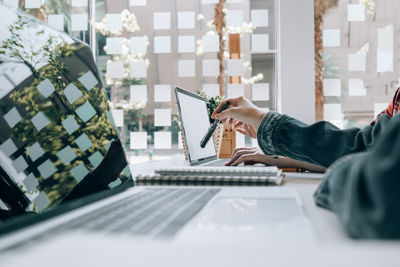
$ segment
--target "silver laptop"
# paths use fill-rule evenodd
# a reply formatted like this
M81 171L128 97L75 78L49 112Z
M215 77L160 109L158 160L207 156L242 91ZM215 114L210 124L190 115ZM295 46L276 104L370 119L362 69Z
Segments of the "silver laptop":
M45 26L39 21L0 4L0 43L15 37L18 45L9 47L7 53L1 55L0 78L3 82L0 98L0 261L3 267L9 265L6 256L10 253L19 257L31 249L40 249L42 244L51 245L58 236L79 232L73 242L86 243L93 252L101 245L88 237L98 236L121 237L138 240L160 239L170 242L202 242L206 244L216 238L223 242L231 242L232 238L278 241L284 236L304 240L312 239L312 231L295 189L286 187L151 187L136 186L130 174L123 148L109 115L106 95L90 50L85 44ZM29 55L33 50L39 51L40 61L16 61L13 57L21 47ZM191 151L192 160L217 157L211 143L208 151L198 154ZM62 251L68 252L71 246ZM15 30L12 37L10 29ZM19 251L21 245L26 248Z

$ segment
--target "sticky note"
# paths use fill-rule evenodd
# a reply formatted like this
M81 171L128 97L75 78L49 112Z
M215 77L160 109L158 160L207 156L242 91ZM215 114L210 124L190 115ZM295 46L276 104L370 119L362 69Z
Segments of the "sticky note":
M130 74L131 78L146 78L147 76L147 66L146 61L132 61L130 64Z
M45 80L41 82L41 83L37 85L37 88L42 95L46 98L50 96L55 90L55 88L52 83L51 83L49 79L45 79Z
M219 92L220 88L219 84L203 84L203 88L202 89L206 94L209 97L213 97L219 95Z
M340 39L341 41L340 34L340 29L324 29L323 32L323 47L340 47Z
M383 111L387 109L388 107L388 103L374 103L374 117L375 117Z
M11 129L12 128L22 119L22 118L16 107L13 107L11 110L6 113L3 117Z
M244 73L243 59L233 59L231 60L227 60L227 72L229 76L242 76Z
M78 183L83 180L85 176L89 173L89 171L85 166L84 164L79 164L71 170L71 173L74 178L76 181Z
M123 73L124 67L123 62L119 61L108 61L106 67L106 76L109 78L121 78L123 77Z
M119 13L116 13L112 14L106 14L106 29L110 31L121 31L122 29L122 15Z
M378 29L377 38L377 72L393 72L394 66L394 40L393 25L383 28Z
M195 36L179 36L178 39L178 52L181 53L194 53L195 51Z
M115 109L111 110L111 111L116 127L123 127L124 125L124 110L122 109Z
M328 79L325 79L323 80L324 96L340 96L341 94L341 79L337 79L332 78Z
M133 149L147 149L147 132L130 132L130 148Z
M56 153L57 156L61 161L64 165L66 165L68 164L77 157L76 155L70 146L68 145Z
M236 132L236 147L238 148L245 147L245 135L242 134L238 132Z
M47 21L49 26L50 26L57 30L62 31L64 30L64 16L62 15L48 15Z
M219 60L203 60L202 69L204 78L205 77L217 77L219 74L220 73L219 68Z
M252 100L255 101L267 101L270 99L269 96L270 92L269 83L256 83L252 85Z
M75 138L75 142L81 150L85 152L88 149L92 146L92 143L86 134L82 133L76 140Z
M25 8L28 9L33 9L40 8L41 4L41 0L25 0Z
M131 53L134 54L146 54L147 52L147 38L143 36L139 37L131 37L130 41L130 45Z
M38 142L36 142L27 150L28 154L32 161L36 161L39 158L45 153L44 151Z
M257 10L251 10L251 21L253 26L258 27L268 27L268 10L266 9L261 9Z
M171 51L171 37L169 36L155 36L154 39L154 53L158 54L159 53L170 53Z
M64 94L66 97L69 103L72 104L78 99L81 97L82 97L82 93L80 91L74 84L70 83L64 90Z
M95 86L98 84L98 80L97 79L91 71L88 71L88 72L78 79L86 89L90 91Z
M46 115L42 112L38 112L31 120L33 124L37 130L38 131L39 131L44 128L51 123L51 122Z
M194 77L195 75L195 61L193 60L179 60L178 63L178 73L179 77Z
M25 160L23 156L19 156L12 164L17 173L21 173L22 172L28 167L28 165Z
M154 148L157 149L171 149L171 132L154 132Z
M170 12L154 12L153 17L153 26L155 30L164 29L170 29L171 25L171 21Z
M171 126L171 109L154 109L154 126Z
M85 122L89 121L96 113L96 112L92 105L87 101L82 105L75 109L75 111L84 123Z
M45 179L49 178L52 175L57 171L56 167L55 167L50 159L49 159L37 167L40 173L43 177Z
M104 157L102 155L99 151L96 151L96 152L92 154L92 155L88 157L88 159L93 166L93 167L97 168L100 164L102 161Z
M17 151L17 148L15 144L11 138L8 138L7 140L3 142L0 146L0 151L1 151L8 157L13 154L13 153Z
M110 55L122 54L124 38L114 37L107 37L106 40L107 54Z
M73 8L74 7L84 7L88 6L88 0L72 0L71 4Z
M243 10L228 10L226 13L226 26L229 27L241 27L243 23Z
M349 54L348 57L348 67L349 71L366 71L366 55L362 53L358 53L360 54Z
M146 6L147 4L147 0L130 0L129 3L130 6Z
M71 134L76 131L79 127L78 123L76 121L72 115L69 115L66 119L62 121L62 124L65 130L70 134Z
M230 3L243 3L243 0L228 0L225 2Z
M50 203L50 202L45 193L44 192L40 192L35 198L33 201L35 204L35 210L38 212L40 212L44 210Z
M342 118L341 104L324 104L324 120L328 120L326 121L333 120L341 120Z
M187 12L178 12L178 29L194 29L195 27L195 12L191 12L189 11Z
M33 174L32 172L31 174L30 174L23 180L23 184L24 184L27 191L31 191L36 188L39 184L34 175Z
M88 29L88 15L86 14L72 14L71 17L71 30L74 31L87 31Z
M351 22L356 22L365 21L365 5L363 4L348 4L348 21Z
M3 3L8 6L12 8L18 8L18 0L4 0Z
M267 34L254 34L251 36L252 40L252 44L251 42L252 49L252 53L267 53L269 50L269 35Z
M154 85L154 101L157 102L170 102L171 100L171 85L167 84L158 84Z
M227 87L227 98L233 98L241 96L244 96L244 85L242 84L228 84Z
M131 85L130 88L130 98L131 102L147 102L147 86L145 85Z
M349 92L349 96L365 96L366 94L366 89L364 86L364 81L361 79L349 79L348 86Z
M206 52L218 52L219 50L219 36L215 35L204 35L203 38L203 51Z
M202 4L218 4L219 0L201 0Z

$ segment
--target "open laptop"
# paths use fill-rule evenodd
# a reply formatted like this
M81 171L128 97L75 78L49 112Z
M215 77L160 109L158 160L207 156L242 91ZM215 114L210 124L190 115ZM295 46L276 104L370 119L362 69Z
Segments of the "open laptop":
M312 230L296 191L288 187L163 187L145 187L135 186L126 161L123 148L111 118L105 92L90 50L86 45L63 33L57 32L25 14L0 4L0 45L14 37L18 46L8 46L6 53L1 54L0 75L1 84L0 108L0 260L4 267L8 262L2 258L4 254L24 255L18 248L23 245L27 249L40 248L41 244L51 245L55 237L79 232L74 243L87 242L93 252L99 245L96 241L89 242L88 236L124 237L130 239L158 239L170 242L194 242L207 243L217 239L228 244L234 239L247 239L251 241L278 241L285 237L292 239L308 240L313 238ZM29 55L34 55L34 61L15 60L16 51ZM205 157L214 157L211 151Z

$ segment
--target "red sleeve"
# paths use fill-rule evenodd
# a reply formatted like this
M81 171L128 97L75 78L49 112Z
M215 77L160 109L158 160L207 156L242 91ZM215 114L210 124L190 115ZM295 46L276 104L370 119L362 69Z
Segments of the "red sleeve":
M376 118L369 124L373 126L381 115L384 114L389 115L387 116L392 117L395 109L398 110L399 106L400 94L400 89L399 87L393 97L392 101L391 101L386 109L379 113L376 117Z

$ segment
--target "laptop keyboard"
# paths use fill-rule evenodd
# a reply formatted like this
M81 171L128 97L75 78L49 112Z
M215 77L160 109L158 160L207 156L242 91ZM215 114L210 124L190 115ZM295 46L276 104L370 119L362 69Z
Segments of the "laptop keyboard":
M217 159L219 160L212 161L208 163L206 163L200 166L224 166L225 164L228 160L229 159Z
M220 189L208 188L147 188L142 191L93 211L65 225L63 230L72 229L83 229L91 231L100 231L106 233L128 233L134 235L145 235L154 238L166 238L171 237L177 233L206 203L220 191Z

